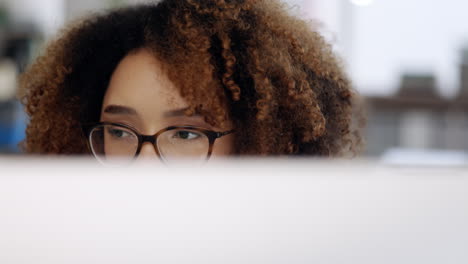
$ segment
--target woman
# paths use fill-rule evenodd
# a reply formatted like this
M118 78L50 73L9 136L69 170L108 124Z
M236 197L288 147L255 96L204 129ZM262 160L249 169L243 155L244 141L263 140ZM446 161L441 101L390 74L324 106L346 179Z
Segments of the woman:
M30 118L24 148L29 153L52 154L76 154L93 152L95 156L104 161L114 161L112 157L130 159L139 156L157 156L166 161L181 156L205 159L213 155L293 155L338 156L354 151L359 138L351 129L353 91L337 60L321 36L307 23L291 15L286 7L278 1L266 0L165 0L157 3L124 8L88 18L69 26L46 50L21 78L21 87L26 92L23 101Z

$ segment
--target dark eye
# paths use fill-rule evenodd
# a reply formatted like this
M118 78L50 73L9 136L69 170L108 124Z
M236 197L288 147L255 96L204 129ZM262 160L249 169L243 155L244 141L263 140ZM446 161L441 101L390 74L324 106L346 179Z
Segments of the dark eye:
M124 130L116 128L108 128L107 130L110 135L115 138L121 138L132 137L132 134Z
M183 130L179 131L177 131L174 135L175 138L183 139L187 140L191 140L196 139L200 137L200 134L195 132Z

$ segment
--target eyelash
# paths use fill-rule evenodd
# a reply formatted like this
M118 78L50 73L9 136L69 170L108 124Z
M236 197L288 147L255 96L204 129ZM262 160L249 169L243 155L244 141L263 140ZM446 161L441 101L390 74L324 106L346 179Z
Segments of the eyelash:
M194 123L190 124L184 123L178 124L176 123L175 125L171 125L169 126L184 127L195 127L207 130L213 129L211 128L206 127L206 124L202 124ZM141 133L139 129L136 128L136 126L134 126L128 123L123 122L119 122L103 120L102 122L106 122L120 125L133 128L136 132L140 134L144 134L145 133Z

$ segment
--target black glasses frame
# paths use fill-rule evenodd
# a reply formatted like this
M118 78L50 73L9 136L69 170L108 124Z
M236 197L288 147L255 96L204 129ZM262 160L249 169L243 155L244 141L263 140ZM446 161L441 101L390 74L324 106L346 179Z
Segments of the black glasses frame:
M119 123L107 122L98 122L96 123L82 124L82 129L86 137L87 144L90 151L94 155L95 155L92 149L90 136L92 131L97 128L109 125L120 127L127 129L131 131L137 136L138 140L138 146L134 156L131 160L135 160L139 155L141 151L142 147L145 142L148 142L152 144L154 148L159 159L164 162L163 158L159 151L157 144L157 140L158 136L165 132L172 130L179 129L188 129L196 131L202 133L207 136L209 142L209 146L207 156L205 160L208 160L211 156L214 144L217 139L235 132L235 130L233 130L222 132L218 132L203 128L194 126L171 126L163 129L159 131L153 135L145 135L140 133L134 128L128 125L123 124Z

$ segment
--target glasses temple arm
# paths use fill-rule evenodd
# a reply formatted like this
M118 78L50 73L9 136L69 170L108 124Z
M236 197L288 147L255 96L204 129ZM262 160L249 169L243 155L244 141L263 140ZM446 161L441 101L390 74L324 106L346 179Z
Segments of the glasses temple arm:
M216 133L216 137L219 138L225 136L234 132L235 132L235 130L231 130L231 131L222 132L218 132Z

